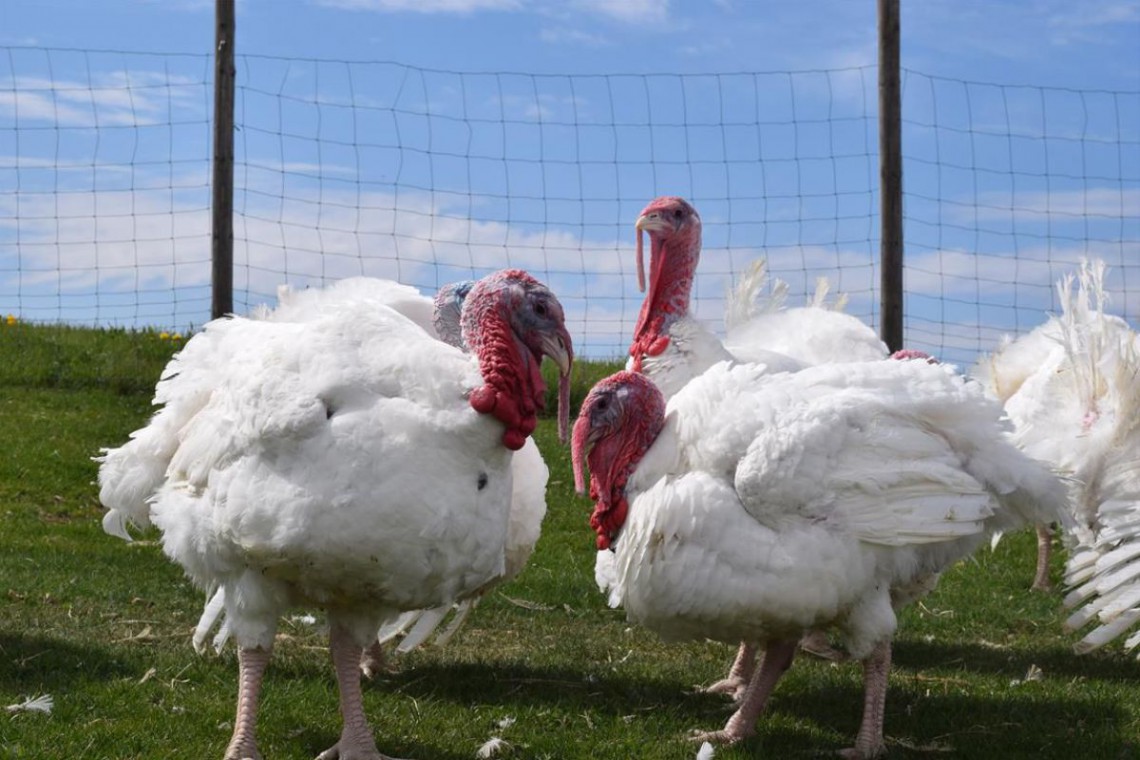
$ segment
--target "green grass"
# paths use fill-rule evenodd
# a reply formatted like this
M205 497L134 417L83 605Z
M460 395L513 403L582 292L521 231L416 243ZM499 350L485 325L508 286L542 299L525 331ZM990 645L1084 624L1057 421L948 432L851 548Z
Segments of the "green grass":
M105 445L117 445L149 416L152 385L172 349L154 333L17 326L0 328L0 428L6 454L0 460L0 707L46 691L56 699L52 715L0 713L0 758L220 758L230 732L237 673L234 652L198 657L188 643L203 600L153 542L124 543L101 532L92 456ZM721 678L732 657L732 646L705 642L666 645L604 605L592 582L593 554L587 502L574 496L567 452L555 440L552 421L543 420L537 436L553 472L542 541L524 574L483 602L451 645L399 658L393 671L366 685L365 702L383 752L423 760L467 760L493 734L512 743L506 758L693 758L697 750L684 737L691 729L720 727L731 712L723 698L693 693L692 686ZM1077 658L1061 628L1060 593L1032 594L1033 536L1023 532L951 570L935 593L905 613L897 640L885 726L892 758L1122 758L1140 755L1140 664L1117 649ZM756 737L735 748L717 750L718 758L823 757L851 743L861 712L860 669L800 657L779 686ZM335 685L320 629L283 620L266 686L260 724L262 750L269 760L310 758L334 742L339 730ZM614 367L581 364L574 398ZM1034 664L1043 677L1023 682ZM517 721L505 729L496 725L508 715Z

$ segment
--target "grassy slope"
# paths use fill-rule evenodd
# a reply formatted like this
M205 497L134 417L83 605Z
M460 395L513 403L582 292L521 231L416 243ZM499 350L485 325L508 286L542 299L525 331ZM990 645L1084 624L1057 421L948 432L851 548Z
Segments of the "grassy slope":
M21 326L0 329L0 432L6 451L0 462L0 705L46 691L56 698L53 715L0 713L0 758L220 758L232 720L236 668L234 653L198 657L188 643L202 600L152 540L127 545L101 533L91 457L100 446L118 444L149 415L149 390L172 347L152 333L97 332ZM393 672L366 686L366 704L383 751L420 760L467 759L492 734L512 742L511 758L693 758L696 749L683 739L688 730L722 725L729 712L722 698L691 693L691 687L723 675L732 647L715 643L664 644L604 606L592 583L593 543L585 523L590 505L573 495L567 454L545 420L538 437L552 470L549 511L539 548L523 576L481 605L451 646L403 657ZM949 572L937 592L904 615L895 655L886 725L892 757L1008 758L1133 757L1140 751L1140 665L1117 650L1077 658L1060 628L1059 594L1030 594L1033 537L1021 533ZM309 758L334 742L339 728L334 683L319 626L284 621L266 687L261 723L262 751L271 759ZM856 731L861 705L860 670L801 658L781 683L757 737L736 748L718 750L717 758L812 756L846 746ZM611 367L593 367L574 396ZM1041 680L1021 682L1033 664L1042 670ZM517 722L501 729L497 722L510 715Z

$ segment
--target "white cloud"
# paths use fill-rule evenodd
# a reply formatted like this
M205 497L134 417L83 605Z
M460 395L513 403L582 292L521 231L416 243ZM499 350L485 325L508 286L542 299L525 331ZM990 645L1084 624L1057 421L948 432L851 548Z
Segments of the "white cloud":
M1063 44L1076 40L1080 41L1095 40L1099 28L1140 22L1140 0L1085 0L1077 6L1066 3L1047 17L1047 24L1054 32L1054 40Z
M565 27L544 26L540 31L540 40L549 44L576 44L591 47L608 47L614 44L610 38L596 33Z
M571 5L581 10L617 21L630 24L655 26L664 23L668 16L670 9L670 0L572 0Z
M158 72L138 71L115 71L94 75L90 81L23 76L14 77L0 84L0 111L22 124L28 121L48 121L59 126L78 127L100 127L156 124L170 118L171 111L203 113L205 81Z
M483 11L505 11L516 10L523 6L520 0L317 0L318 4L346 10L394 12L413 12L426 14L443 13L467 14Z
M958 217L983 220L1003 219L1034 220L1043 221L1050 217L1064 217L1081 218L1089 216L1111 219L1136 219L1140 213L1140 189L1106 188L1089 188L1084 190L1045 192L986 192L979 195L976 205L960 205L955 212Z
M661 28L669 19L670 0L315 0L318 4L343 10L389 12L412 12L426 14L469 14L488 11L528 11L570 19L582 13L620 23ZM576 34L585 35L583 41L589 40L596 45L596 37L588 32L549 30L549 34L559 41L566 41Z

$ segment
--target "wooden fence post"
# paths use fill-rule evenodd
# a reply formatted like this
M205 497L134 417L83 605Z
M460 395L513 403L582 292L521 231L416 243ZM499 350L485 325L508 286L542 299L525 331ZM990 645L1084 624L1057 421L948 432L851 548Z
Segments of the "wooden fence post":
M903 347L904 321L902 179L900 52L900 0L878 0L879 61L879 115L881 243L880 273L881 295L880 335L892 353Z
M212 178L212 235L211 244L212 266L212 292L211 309L212 319L233 312L233 207L235 67L235 0L216 0L216 25Z

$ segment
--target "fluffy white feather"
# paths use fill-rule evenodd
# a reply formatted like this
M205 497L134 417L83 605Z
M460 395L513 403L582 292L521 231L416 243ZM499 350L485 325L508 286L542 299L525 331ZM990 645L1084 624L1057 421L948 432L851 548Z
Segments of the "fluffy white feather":
M1062 278L1057 287L1062 311L1025 336L1008 342L975 369L990 393L1002 400L1013 425L1012 440L1028 454L1048 462L1067 479L1073 527L1064 538L1071 551L1065 570L1066 605L1076 610L1066 622L1067 629L1078 630L1096 624L1077 645L1078 652L1088 652L1127 634L1137 623L1140 607L1140 463L1140 337L1124 319L1107 313L1108 294L1104 290L1105 265L1099 261L1083 261L1077 273ZM1125 646L1135 646L1140 640L1126 637ZM1048 553L1042 551L1038 562L1047 563Z

